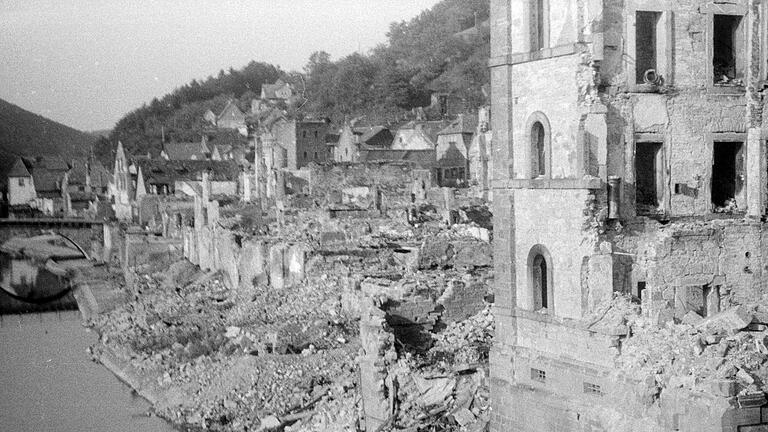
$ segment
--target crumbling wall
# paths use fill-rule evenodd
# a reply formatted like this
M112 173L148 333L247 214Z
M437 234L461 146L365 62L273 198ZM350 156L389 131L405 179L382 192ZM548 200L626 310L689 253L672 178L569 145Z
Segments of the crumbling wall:
M385 163L368 162L370 163L347 163L328 165L313 165L304 169L310 171L308 176L311 195L326 206L334 204L342 204L341 191L351 188L376 188L381 195L382 205L387 208L402 207L410 203L410 195L413 178L414 168L412 164L395 162Z
M290 243L258 238L243 240L241 234L218 227L202 227L195 229L189 227L184 230L182 240L184 257L204 270L213 271L221 271L226 275L231 287L263 283L267 283L277 290L303 281L305 277L305 267L309 257L310 247L301 243Z
M616 240L617 252L622 253L621 265L616 266L615 288L642 298L644 309L648 314L661 314L660 320L681 319L689 312L704 313L707 309L701 310L695 306L703 306L704 294L711 295L709 313L733 305L746 303L761 296L768 287L768 279L764 276L768 257L766 250L768 239L761 222L729 218L707 221L675 222L665 225L652 221L626 225Z

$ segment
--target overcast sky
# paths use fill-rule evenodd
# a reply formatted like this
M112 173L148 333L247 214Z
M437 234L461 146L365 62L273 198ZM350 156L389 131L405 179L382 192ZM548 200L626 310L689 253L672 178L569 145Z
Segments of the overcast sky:
M390 22L409 19L436 4L437 0L90 0L0 0L0 97L23 108L81 130L109 129L125 113L195 78L201 79L232 67L239 69L253 59L279 65L285 70L301 70L312 52L325 49L335 60L359 49L364 52L383 42Z

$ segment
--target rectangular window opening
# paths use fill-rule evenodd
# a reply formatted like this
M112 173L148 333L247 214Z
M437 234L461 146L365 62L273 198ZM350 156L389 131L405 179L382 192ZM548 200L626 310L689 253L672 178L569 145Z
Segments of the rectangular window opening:
M583 382L583 389L584 393L589 394L599 395L603 395L603 392L601 386L596 384L587 382Z
M745 37L743 29L743 17L736 15L714 15L713 20L713 77L715 85L743 85L746 50Z
M653 69L658 75L658 56L660 52L659 43L658 27L661 16L661 12L642 11L636 11L636 83L641 84L645 83L646 72ZM653 80L653 77L649 74L649 79Z
M546 372L542 370L533 368L531 368L531 380L542 383L546 382Z
M661 210L661 204L663 197L664 185L663 176L662 143L654 142L641 142L636 144L635 165L636 187L636 202L637 214L642 215L660 214Z
M635 296L641 301L642 301L645 289L646 289L646 282L644 281L638 281L637 284Z
M737 212L744 207L743 197L744 189L744 159L742 142L715 142L713 150L712 180L711 195L713 208L716 213L732 213Z

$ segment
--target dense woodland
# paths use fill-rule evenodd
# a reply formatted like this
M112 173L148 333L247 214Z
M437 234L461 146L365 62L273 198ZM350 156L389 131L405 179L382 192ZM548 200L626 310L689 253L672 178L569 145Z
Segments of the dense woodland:
M218 114L230 98L237 99L242 110L249 110L251 99L258 97L262 84L271 83L280 78L290 81L307 100L298 113L308 117L328 117L337 122L349 117L365 116L364 121L370 123L399 121L414 107L428 105L431 92L447 92L464 98L471 109L483 103L482 86L488 83L489 36L487 27L479 25L477 34L461 37L454 34L489 19L489 0L445 0L411 20L391 24L386 42L365 54L355 53L336 60L323 51L312 54L302 72L287 72L274 65L253 61L238 71L232 68L202 80L195 80L129 113L118 121L109 138L110 146L105 142L96 153L107 159L116 140L121 140L130 153L139 154L160 152L163 135L167 141L196 141L205 128L203 114L209 109Z

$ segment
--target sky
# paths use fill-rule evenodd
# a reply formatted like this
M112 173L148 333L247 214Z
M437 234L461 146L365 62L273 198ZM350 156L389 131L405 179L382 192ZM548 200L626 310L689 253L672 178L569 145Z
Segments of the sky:
M336 59L357 51L366 52L386 40L386 33L391 22L409 20L440 0L74 0L1 0L0 5L0 97L23 108L80 130L110 129L126 113L194 79L201 79L232 67L238 70L252 60L279 65L284 71L302 70L312 52L324 50Z

